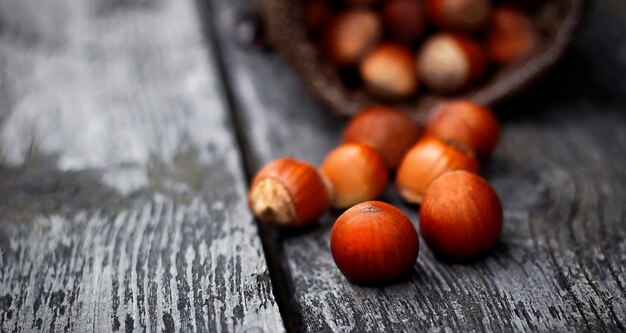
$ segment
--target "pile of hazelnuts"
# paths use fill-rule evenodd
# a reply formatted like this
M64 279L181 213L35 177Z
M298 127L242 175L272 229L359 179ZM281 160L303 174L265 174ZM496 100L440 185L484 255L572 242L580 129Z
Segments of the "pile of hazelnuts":
M339 269L350 281L360 284L382 284L398 280L411 271L416 261L419 247L419 238L414 226L401 210L389 204L374 200L380 197L386 189L391 175L395 175L395 187L403 199L412 204L420 204L419 220L420 232L427 245L437 256L455 260L472 259L486 252L498 239L502 230L503 214L500 200L490 185L477 174L479 162L488 158L499 140L500 124L489 109L466 100L452 100L438 104L429 117L423 129L407 115L395 109L383 106L376 106L364 109L350 121L343 134L343 142L329 153L319 168L305 162L289 158L281 158L271 162L261 169L252 181L248 197L250 210L260 221L284 227L302 227L315 221L331 207L338 210L345 210L333 226L330 241L332 255Z
M305 4L304 21L309 36L318 47L319 53L342 73L358 73L358 75L340 75L344 78L358 78L344 81L356 81L372 95L386 101L402 101L417 95L420 84L433 94L446 95L460 92L483 79L492 68L526 60L538 46L539 36L525 10L506 4L493 5L487 0L307 0Z

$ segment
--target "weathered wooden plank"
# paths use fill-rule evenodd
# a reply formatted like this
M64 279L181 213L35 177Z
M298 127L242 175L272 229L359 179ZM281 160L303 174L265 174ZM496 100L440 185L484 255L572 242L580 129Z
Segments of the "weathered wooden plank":
M489 255L471 264L455 264L438 261L423 243L413 274L408 281L383 288L363 288L348 283L334 266L329 247L329 234L336 214L327 214L316 227L301 233L275 232L267 241L277 242L274 251L287 284L277 293L292 296L285 301L287 319L304 331L399 331L403 330L480 331L612 331L626 329L626 229L624 215L626 196L626 140L624 106L626 58L615 50L626 47L626 28L606 2L596 2L572 50L561 65L539 86L498 110L503 119L504 135L493 160L484 167L483 175L491 182L501 197L505 210L505 226L501 241ZM247 1L213 0L214 12L210 18L219 32L220 53L225 63L242 133L249 151L249 172L254 173L261 165L278 156L289 155L319 163L328 150L338 143L342 122L334 118L309 97L285 63L278 55L247 51L239 48L229 33L237 13L250 9ZM383 199L401 207L413 221L418 222L416 209L403 204L390 188Z
M2 165L0 173L0 331L192 331L284 331L274 296L257 228L246 207L244 176L237 146L211 49L207 48L193 0L46 0L0 0L0 146Z

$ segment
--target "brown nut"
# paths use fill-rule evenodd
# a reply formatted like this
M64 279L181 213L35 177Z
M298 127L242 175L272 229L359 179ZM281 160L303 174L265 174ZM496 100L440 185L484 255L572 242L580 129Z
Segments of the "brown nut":
M530 20L524 13L511 7L502 6L497 8L492 12L490 25L488 30L486 43L488 55L493 62L500 64L507 64L522 61L528 58L538 46L538 37Z
M378 151L390 169L396 169L402 160L407 151L417 142L421 134L421 128L409 116L401 112L391 108L382 106L375 106L363 110L353 118L345 129L343 137L344 142L348 142L366 144Z
M412 270L419 252L419 239L416 231L412 223L400 209L386 203L377 201L368 201L354 206L342 214L337 220L333 227L330 240L330 245L333 258L338 268L347 279L354 283L368 285L379 285L395 281L405 276Z
M461 32L471 32L484 27L488 20L490 9L490 4L489 0L428 0L427 5L427 9L429 17L438 27L445 30Z
M349 66L354 65L370 50L377 44L382 34L382 29L380 21L378 17L374 12L363 9L351 9L339 14L332 19L328 26L324 36L325 50L330 61L340 66Z
M364 58L359 67L359 71L362 79L367 90L378 97L389 100L400 100L408 98L416 92L418 87L418 78L414 60L414 55L410 50L395 44L387 43L377 47Z
M420 0L388 0L383 5L381 14L384 25L393 40L405 44L410 45L414 42L423 34L425 27L424 3Z
M414 203L421 203L423 198L424 193L433 181L438 177L447 172L457 170L466 170L474 173L478 171L478 163L474 157L470 150L466 150L457 144L450 143L434 137L428 136L423 138L407 153L398 170L396 177L396 186L400 194L407 202Z
M417 62L421 80L429 89L437 93L444 94L455 93L481 78L485 71L487 66L486 58L482 47L474 41L466 37L444 33L440 33L433 36L428 39L423 46L418 56Z
M484 158L490 156L498 142L500 134L500 126L498 121L489 109L467 100L456 100L454 101L441 103L430 116L427 120L425 130L426 134L432 135L441 138L459 142L472 149L476 152L479 157Z
M388 171L382 158L377 151L370 147L362 144L345 143L336 148L329 153L323 163L320 169L332 185L334 196L332 207L342 209L350 207L358 203L374 199L382 195L388 182Z
M486 181L477 175L464 171L453 171L445 174L435 180L426 192L423 203L420 208L420 229L423 239L431 250L438 255L451 259L464 260L473 258L487 251L500 237L503 221L503 213L500 201L496 193Z
M329 207L331 199L329 187L326 185L326 181L316 168L307 163L289 158L281 158L271 162L262 168L253 179L248 196L248 204L254 215L262 222L288 227L296 227L308 224L319 218Z

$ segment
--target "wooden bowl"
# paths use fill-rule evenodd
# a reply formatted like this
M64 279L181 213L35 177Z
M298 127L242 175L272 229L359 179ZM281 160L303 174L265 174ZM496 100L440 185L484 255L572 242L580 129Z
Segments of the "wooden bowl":
M418 120L423 120L436 102L443 98L466 98L481 104L492 106L516 94L528 86L555 64L565 51L584 11L586 0L552 0L538 1L532 18L541 39L540 45L525 62L498 68L479 84L459 94L444 97L422 91L409 101L395 104L379 100L367 93L362 88L348 89L339 76L337 69L320 56L314 44L307 35L303 22L304 11L303 0L260 0L260 8L264 17L267 31L272 43L293 67L308 90L320 101L338 115L351 117L365 107L378 104L392 105L408 113Z

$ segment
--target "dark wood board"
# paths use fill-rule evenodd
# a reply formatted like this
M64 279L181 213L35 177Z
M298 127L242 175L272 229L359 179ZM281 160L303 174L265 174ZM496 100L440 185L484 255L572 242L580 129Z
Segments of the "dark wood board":
M329 248L329 234L337 214L327 214L314 228L296 233L267 228L263 235L270 254L276 290L288 328L303 331L421 331L626 331L626 132L626 56L623 51L626 47L626 24L622 4L617 1L597 1L592 4L570 50L560 64L541 82L532 89L496 110L504 124L502 141L492 160L484 165L482 173L500 195L505 211L505 225L501 240L487 256L469 264L455 264L438 261L423 243L414 271L407 281L382 288L363 288L348 283L334 265ZM339 142L343 121L333 117L309 96L285 62L276 54L242 49L235 42L230 30L239 12L251 9L249 2L242 0L210 0L212 10L204 20L217 29L218 53L224 66L250 176L265 163L277 157L287 155L319 163L327 152ZM390 188L383 199L399 206L417 226L417 209L403 204Z
M158 0L0 0L0 332L99 331L211 331L281 332L285 329L274 296L257 226L245 205L246 186L240 155L213 54L204 37L195 2L191 0L162 1Z

